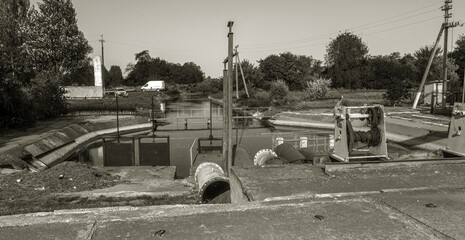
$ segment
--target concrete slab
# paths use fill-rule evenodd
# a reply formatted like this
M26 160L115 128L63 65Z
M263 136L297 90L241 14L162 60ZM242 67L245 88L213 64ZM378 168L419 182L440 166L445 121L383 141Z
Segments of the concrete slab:
M381 192L404 191L423 189L448 188L458 188L463 187L465 180L463 173L465 170L465 164L436 164L406 167L375 169L353 169L336 173L329 175L325 174L321 168L309 164L293 165L287 165L264 167L233 167L231 185L233 195L230 197L234 200L248 199L250 201L267 201L275 199L298 198L311 198L321 196L325 196L329 194L335 196L348 195L376 194ZM238 196L241 192L245 196Z
M94 229L93 229L95 222L83 223L70 223L62 222L64 223L44 224L32 225L25 227L4 227L0 228L0 235L2 239L16 240L33 239L54 239L58 240L81 239L85 240L90 238Z
M94 199L101 197L128 198L147 196L152 197L165 197L193 196L193 183L185 179L174 180L176 170L176 166L143 166L133 167L103 167L106 171L113 175L119 175L124 183L107 188L89 191L65 193L59 194L60 197L76 197Z
M427 191L405 192L384 194L379 196L380 200L394 209L414 219L422 224L442 233L443 236L452 239L465 239L465 228L462 227L465 220L465 189L452 189L454 190Z
M12 238L35 234L39 236L50 236L51 232L56 239L64 239L73 233L79 232L83 236L90 233L89 239L152 239L160 237L164 239L440 239L437 232L423 225L411 220L408 216L369 199L362 198L337 200L331 199L299 203L280 203L276 202L239 205L202 205L190 206L184 205L137 208L99 209L77 212L64 211L40 215L34 215L4 216L0 217L0 233L12 235L16 231L17 235ZM70 229L70 232L60 231L50 232L54 227L62 229ZM67 227L58 223L67 219ZM28 221L32 216L36 217L35 221ZM19 224L22 228L16 228L14 224ZM67 239L80 239L75 237Z

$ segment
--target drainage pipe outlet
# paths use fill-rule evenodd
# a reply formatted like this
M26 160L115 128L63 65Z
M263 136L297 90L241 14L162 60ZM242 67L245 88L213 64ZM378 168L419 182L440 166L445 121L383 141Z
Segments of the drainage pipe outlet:
M198 185L199 191L199 195L202 203L230 203L230 187L229 178L225 174L221 167L218 164L210 162L205 162L200 164L197 168L195 172L194 178Z

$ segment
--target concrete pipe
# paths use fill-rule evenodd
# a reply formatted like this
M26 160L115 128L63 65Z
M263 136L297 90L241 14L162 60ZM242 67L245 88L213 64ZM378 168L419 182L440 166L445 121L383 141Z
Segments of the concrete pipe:
M229 178L227 178L221 167L218 164L210 162L205 162L200 164L197 168L195 172L194 179L198 183L199 193L200 198L202 203L230 203L230 187Z
M269 149L263 149L259 151L258 151L254 157L254 165L258 166L262 166L267 164L271 159L276 158L278 157L276 153L273 150Z
M232 166L248 166L252 165L252 160L251 160L249 152L245 147L241 146L234 145L233 148L233 157Z
M290 163L301 163L305 160L305 156L300 153L299 150L295 149L291 144L287 143L285 143L278 145L275 149L275 151L279 158L280 157L281 157L285 159Z

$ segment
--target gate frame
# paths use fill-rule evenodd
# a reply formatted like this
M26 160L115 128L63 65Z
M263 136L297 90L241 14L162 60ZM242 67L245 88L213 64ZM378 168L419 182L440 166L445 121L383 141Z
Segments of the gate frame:
M105 138L106 139L117 139L117 140L119 144L121 139L126 140L131 140L132 142L132 146L131 150L132 154L132 160L131 158L132 165L130 166L135 166L135 144L134 137L129 137L117 136L106 135L108 136L102 136L102 140L103 152L103 167L107 167L106 164Z

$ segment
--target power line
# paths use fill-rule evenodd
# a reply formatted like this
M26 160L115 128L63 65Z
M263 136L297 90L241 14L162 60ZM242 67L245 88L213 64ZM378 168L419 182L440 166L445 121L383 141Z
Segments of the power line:
M395 27L380 31L368 34L363 34L366 36L385 31L393 30L395 29L420 23L423 21L428 21L432 19L435 19L442 16L437 16L433 18L423 19L419 21ZM254 50L263 49L263 50L268 49L275 47L277 47L289 45L295 45L299 43L294 43L296 44L283 44L272 46L267 46L255 47L243 48L247 51L248 50L249 52ZM376 25L355 31L355 32L359 32L362 30L370 29L371 28L381 26L386 24L378 24L380 25ZM391 23L406 19L416 16L424 14L425 13L420 13L422 14L418 14L394 21L388 22ZM320 37L322 38L317 38L311 41L313 41L327 39L327 37ZM314 44L310 45L306 45L297 47L294 48L304 48L308 46L313 46ZM332 33L330 34L324 34L328 36L328 37L332 35L337 35ZM337 32L335 33L339 33L341 32ZM436 10L437 9L433 10L436 11ZM430 12L432 11L427 11ZM316 44L319 45L321 44Z
M390 31L405 27L417 24L428 22L434 20L438 20L436 19L442 18L442 15L437 16L432 18L425 19L418 21L407 24L386 29L379 31L369 33L365 34L364 35L364 36L368 36L373 35L379 33Z
M369 23L354 27L346 29L346 31L358 31L363 30L358 28L368 29L375 26L367 27L368 28L362 28L371 25L377 24L376 26L380 26L390 23L399 21L410 18L437 10L436 8L431 10L420 13L410 16L405 17L400 19L394 20L395 18L430 7L438 4L441 2L434 2L434 3L415 9L406 12L387 18L379 20ZM265 44L243 44L243 49L250 49L254 48L253 46L265 47L280 46L297 44L303 42L318 40L340 33L340 31L330 33L318 35L311 37L294 40L278 42ZM386 22L388 20L392 21ZM381 23L385 22L387 23Z
M311 47L313 46L317 46L327 44L327 41L319 43L311 44L293 47L271 48L273 47L253 48L249 48L249 50L244 50L242 51L248 53L255 52L278 51L288 50L292 50ZM410 23L390 28L366 34L364 34L364 36L368 36L380 33L394 30L417 24L423 23L438 19L442 17L442 15L441 15L431 18L424 19Z

